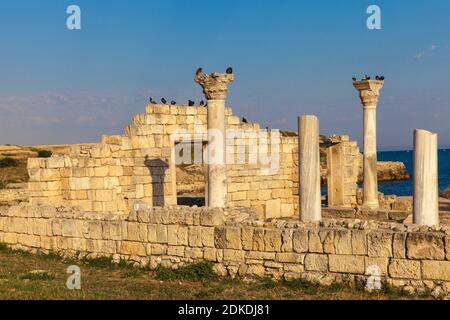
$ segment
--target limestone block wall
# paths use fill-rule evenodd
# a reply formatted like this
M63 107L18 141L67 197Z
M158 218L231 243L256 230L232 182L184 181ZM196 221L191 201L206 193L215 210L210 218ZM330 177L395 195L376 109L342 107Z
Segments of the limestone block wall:
M359 149L356 141L350 141L348 136L335 136L331 138L335 144L327 148L327 178L328 200L329 206L350 207L357 207L357 198L359 163Z
M18 249L47 252L52 251L80 258L85 257L92 258L102 256L110 257L115 261L126 260L142 265L176 267L198 261L212 261L215 265L215 271L221 275L270 277L291 279L302 278L323 283L366 281L370 276L379 276L381 281L412 291L430 289L442 293L450 294L450 231L448 227L433 228L393 223L379 223L372 221L326 219L320 223L304 224L296 220L274 220L270 222L251 218L241 221L231 219L235 214L227 210L199 208L177 207L155 208L133 212L129 215L88 213L71 208L25 204L20 206L0 209L0 241Z
M189 138L198 142L206 141L207 107L192 107L180 105L150 105L146 106L146 113L134 116L132 124L127 127L124 135L103 136L101 143L88 146L74 146L70 155L55 155L47 159L29 159L28 168L30 179L29 186L31 203L59 203L69 205L79 205L84 211L101 212L120 212L127 215L135 204L144 202L152 208L177 204L176 177L175 144L183 141L182 132L188 134ZM276 217L293 215L297 205L295 194L296 165L293 158L296 146L296 138L281 135L281 144L278 148L280 169L269 173L259 159L255 162L248 160L258 154L262 144L270 151L272 147L271 135L265 130L261 130L258 124L242 123L239 117L233 116L231 108L226 108L227 130L238 130L253 133L240 136L227 135L227 157L235 160L239 148L244 148L244 162L235 161L228 164L228 206L254 207L261 215Z

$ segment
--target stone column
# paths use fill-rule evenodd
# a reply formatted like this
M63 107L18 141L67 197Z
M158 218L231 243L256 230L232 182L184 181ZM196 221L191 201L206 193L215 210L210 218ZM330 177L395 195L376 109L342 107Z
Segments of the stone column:
M414 207L413 218L414 224L430 226L439 226L439 221L438 185L438 135L424 130L416 129L414 133Z
M298 118L299 132L299 191L300 213L301 221L306 222L321 221L322 217L321 210L321 196L320 173L320 161L319 138L319 121L316 116L306 115Z
M362 80L360 81L354 81L355 88L359 91L361 100L364 110L364 181L363 202L363 206L370 209L379 209L378 192L377 167L376 115L376 110L380 91L384 84L384 80Z
M204 93L207 100L208 115L207 120L207 138L208 142L207 151L208 170L207 197L207 207L222 208L226 207L227 193L226 151L226 130L225 103L228 90L228 84L234 80L233 74L225 74L219 73L205 74L199 69L194 80L203 87Z

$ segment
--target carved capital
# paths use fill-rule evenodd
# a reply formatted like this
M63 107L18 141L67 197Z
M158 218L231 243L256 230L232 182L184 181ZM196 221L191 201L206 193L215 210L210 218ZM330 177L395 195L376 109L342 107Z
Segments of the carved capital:
M234 74L229 74L215 73L207 74L200 73L196 75L195 80L198 84L202 86L206 99L211 100L226 100L228 89L228 84L234 81Z
M361 103L362 103L364 107L369 106L376 106L378 103L379 92L376 92L368 90L362 90L364 91L360 91L360 95Z
M380 80L363 80L354 82L354 86L359 92L360 98L362 103L364 107L376 107L378 103L378 99L380 94L380 91L384 84L384 81Z

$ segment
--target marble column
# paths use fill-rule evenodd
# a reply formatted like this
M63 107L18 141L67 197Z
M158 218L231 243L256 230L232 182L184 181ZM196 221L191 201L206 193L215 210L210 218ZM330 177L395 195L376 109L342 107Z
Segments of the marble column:
M307 115L298 118L299 134L299 191L300 215L301 221L306 222L321 221L322 217L321 208L321 195L320 172L319 128L319 121L316 116Z
M416 129L414 133L414 205L413 218L414 224L429 226L439 226L438 179L438 135L425 130Z
M203 74L201 68L196 73L195 81L202 86L207 102L207 122L207 135L208 145L206 150L207 154L208 175L207 190L207 206L214 208L225 208L227 200L226 144L226 130L225 103L228 90L228 84L234 80L233 74L211 73L213 74Z
M384 80L369 80L365 79L360 81L354 81L354 87L359 91L364 113L364 158L363 167L364 173L363 206L370 209L379 209L378 192L377 165L377 139L376 110L380 91L384 84Z

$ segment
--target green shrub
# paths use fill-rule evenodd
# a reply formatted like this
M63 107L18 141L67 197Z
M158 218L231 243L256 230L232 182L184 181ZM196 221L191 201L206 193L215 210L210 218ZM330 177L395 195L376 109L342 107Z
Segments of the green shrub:
M6 157L8 158L0 159L0 168L12 167L16 167L18 164L18 162L14 159L10 158Z
M213 263L209 262L201 262L199 263L193 264L182 267L176 270L159 266L156 270L156 278L159 280L180 280L203 281L214 280L217 276L213 270Z
M52 151L46 150L39 150L38 153L38 157L41 158L48 158L52 156Z

